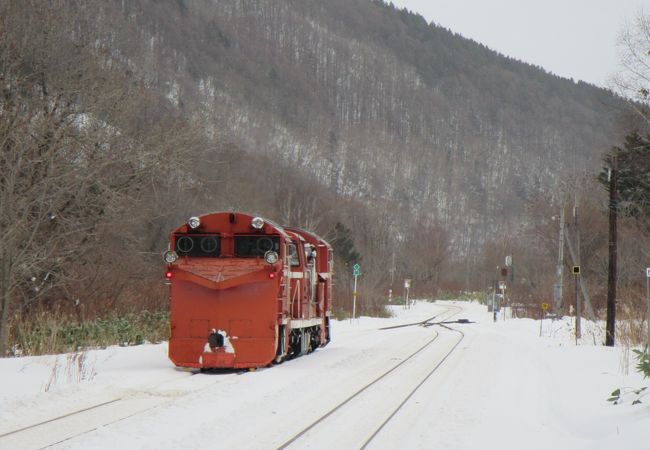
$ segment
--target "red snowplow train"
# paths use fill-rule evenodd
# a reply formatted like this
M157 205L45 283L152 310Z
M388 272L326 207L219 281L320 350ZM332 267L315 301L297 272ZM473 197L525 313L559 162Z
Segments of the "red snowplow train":
M238 212L219 212L191 218L171 233L169 250L163 255L167 268L165 275L170 286L170 324L169 357L176 366L201 369L218 368L257 368L310 352L330 342L329 322L331 303L333 264L332 248L326 241L312 233L296 228L282 227L260 217Z

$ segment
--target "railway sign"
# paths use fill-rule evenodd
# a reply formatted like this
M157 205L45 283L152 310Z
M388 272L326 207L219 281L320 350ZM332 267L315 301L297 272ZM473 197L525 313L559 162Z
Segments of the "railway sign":
M361 273L360 272L360 266L357 262L353 266L354 285L353 294L353 303L352 320L356 318L356 303L358 295L357 286L357 280Z
M411 304L409 298L409 290L411 286L411 279L405 279L404 282L405 295L404 297L405 299L404 308L407 309L411 307Z
M544 317L549 306L549 304L547 303L542 303L541 306L543 312L541 317L540 320L540 330L539 335L541 338L542 334L542 325Z

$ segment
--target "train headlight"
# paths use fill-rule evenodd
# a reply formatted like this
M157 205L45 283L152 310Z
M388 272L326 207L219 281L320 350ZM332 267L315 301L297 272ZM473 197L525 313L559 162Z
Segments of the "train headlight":
M169 264L171 264L175 262L178 258L178 254L174 251L166 251L164 254L164 261Z
M251 226L256 229L261 230L264 225L264 220L260 217L254 217L251 222Z
M270 264L274 264L278 261L279 257L278 253L274 251L270 250L264 254L264 258L266 262Z
M191 217L190 217L188 221L188 224L191 229L197 229L200 225L201 223L199 218L195 216Z

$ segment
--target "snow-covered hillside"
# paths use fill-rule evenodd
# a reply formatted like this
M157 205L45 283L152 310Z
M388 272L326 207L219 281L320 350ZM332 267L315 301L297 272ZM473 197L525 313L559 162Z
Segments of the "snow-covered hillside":
M650 437L650 396L634 407L630 400L614 407L605 400L616 387L639 387L650 383L634 372L628 351L599 346L596 332L589 332L578 347L571 336L570 321L544 321L540 338L540 321L501 318L495 323L482 305L457 302L419 302L411 309L394 308L394 318L334 322L332 344L310 355L254 372L192 373L175 369L166 357L166 344L89 351L79 355L42 356L0 360L0 448L39 448L54 444L54 448L276 448L285 444L297 448L367 448L518 449L645 449ZM440 326L411 326L383 330L379 328L433 318L469 318L475 323ZM310 429L312 424L346 400L345 404ZM309 429L300 438L291 441L297 433Z

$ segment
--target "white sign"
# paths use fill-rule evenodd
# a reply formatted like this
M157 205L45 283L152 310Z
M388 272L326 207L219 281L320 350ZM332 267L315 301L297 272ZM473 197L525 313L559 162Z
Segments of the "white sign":
M407 289L409 289L411 285L411 279L405 279L404 283L404 287Z
M646 268L646 275L649 279L650 277L650 268Z
M499 283L499 289L504 290L505 290L506 286L505 282L501 281Z

